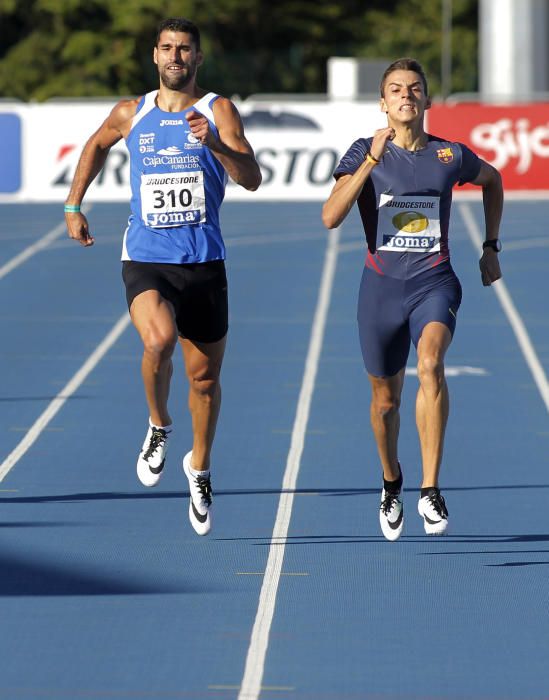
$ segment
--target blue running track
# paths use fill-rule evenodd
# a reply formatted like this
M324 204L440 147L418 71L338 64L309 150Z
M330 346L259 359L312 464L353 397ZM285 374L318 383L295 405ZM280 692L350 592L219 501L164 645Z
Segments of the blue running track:
M549 700L549 314L549 271L548 203L539 201L508 201L502 231L504 280L490 289L482 288L478 266L483 204L459 200L453 205L452 260L465 290L455 339L446 360L452 405L441 482L450 512L449 536L427 539L417 512L420 461L413 409L417 384L412 354L403 399L400 456L404 473L405 533L397 543L385 542L379 529L380 469L369 425L369 386L362 366L355 322L356 299L365 251L358 217L353 213L338 232L327 233L320 224L320 203L225 203L223 210L231 304L229 344L223 371L224 401L213 454L214 528L209 538L196 537L187 519L188 495L180 461L191 442L182 358L176 358L170 405L176 426L162 482L149 491L138 483L134 464L146 430L147 414L140 377L140 342L127 318L119 258L127 204L93 204L88 214L97 244L88 250L65 238L60 205L2 205L0 212L1 385L0 390L0 697L9 700L117 699L326 700Z

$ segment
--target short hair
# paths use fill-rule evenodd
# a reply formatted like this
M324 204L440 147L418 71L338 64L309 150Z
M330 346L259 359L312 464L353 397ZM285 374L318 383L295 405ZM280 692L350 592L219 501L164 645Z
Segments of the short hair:
M385 70L381 79L380 88L381 97L384 97L385 84L387 81L389 75L393 72L400 70L412 71L416 73L420 76L426 96L429 94L427 81L425 73L420 63L415 59L406 57L398 59L390 64Z
M155 45L158 46L160 39L161 32L167 31L182 32L190 34L193 40L196 50L200 51L200 33L198 27L190 20L183 18L169 18L164 20L158 25Z

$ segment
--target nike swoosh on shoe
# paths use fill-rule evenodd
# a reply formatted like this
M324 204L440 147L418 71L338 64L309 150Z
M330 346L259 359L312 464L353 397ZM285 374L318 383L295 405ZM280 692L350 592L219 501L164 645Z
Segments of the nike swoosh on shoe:
M152 473L156 475L160 474L164 467L165 461L164 459L158 467L154 467L149 465L149 468Z
M430 524L433 525L435 525L441 522L446 519L432 520L427 516L428 515L423 514L424 519Z
M391 529L395 530L399 528L401 523L402 523L403 517L403 509L401 509L400 513L396 521L392 522L388 520L387 521Z
M208 513L204 514L201 514L196 508L191 498L191 504L193 512L193 513L196 518L200 523L204 523L207 521Z

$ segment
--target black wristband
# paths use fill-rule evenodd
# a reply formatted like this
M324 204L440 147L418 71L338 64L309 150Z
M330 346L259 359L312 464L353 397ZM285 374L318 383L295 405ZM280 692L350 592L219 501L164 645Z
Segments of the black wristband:
M492 248L494 251L499 253L502 249L501 241L497 238L495 239L489 239L484 241L482 245L483 251L487 248Z

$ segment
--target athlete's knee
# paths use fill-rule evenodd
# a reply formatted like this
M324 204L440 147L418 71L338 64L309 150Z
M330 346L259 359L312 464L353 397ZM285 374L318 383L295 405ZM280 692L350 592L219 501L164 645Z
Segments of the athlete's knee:
M203 402L209 403L218 397L220 390L220 381L219 372L210 370L198 370L189 374L189 382L191 391Z
M161 364L170 359L173 353L177 340L175 333L168 329L164 330L159 328L151 327L144 333L142 338L145 355L156 364Z
M372 395L372 410L383 419L388 418L398 413L400 406L400 396L390 391L374 391Z
M383 420L390 420L391 417L397 414L400 408L404 376L404 370L391 377L385 378L381 378L369 375L372 391L371 412Z
M444 379L444 365L443 358L440 353L434 352L424 352L419 355L417 368L418 378L421 384L430 383L441 383Z

